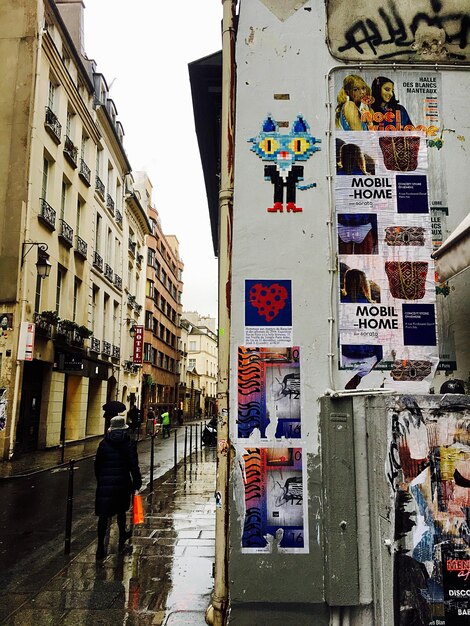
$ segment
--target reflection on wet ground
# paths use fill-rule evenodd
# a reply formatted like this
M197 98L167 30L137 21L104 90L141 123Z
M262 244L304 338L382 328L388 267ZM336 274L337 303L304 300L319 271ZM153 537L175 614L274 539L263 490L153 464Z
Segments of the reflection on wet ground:
M172 470L155 482L153 493L144 492L145 524L134 528L132 540L121 555L117 553L117 526L113 520L108 543L108 556L101 562L95 562L96 541L89 545L31 598L24 595L26 590L18 590L18 598L10 598L13 606L19 606L18 610L6 620L5 626L115 626L120 624L128 626L157 626L204 625L204 611L209 603L213 584L212 569L214 558L215 524L215 449L205 449L191 455L186 465L180 464L176 471Z

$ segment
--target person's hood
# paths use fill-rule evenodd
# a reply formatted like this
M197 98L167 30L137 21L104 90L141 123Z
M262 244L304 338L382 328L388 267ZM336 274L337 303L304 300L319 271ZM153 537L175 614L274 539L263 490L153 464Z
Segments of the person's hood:
M130 440L129 438L128 429L117 429L115 430L107 431L106 438L113 443L117 444L126 442Z

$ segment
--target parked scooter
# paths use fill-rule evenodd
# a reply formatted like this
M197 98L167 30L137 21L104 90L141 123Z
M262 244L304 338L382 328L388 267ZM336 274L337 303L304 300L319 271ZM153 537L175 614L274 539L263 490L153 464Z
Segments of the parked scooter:
M202 433L202 441L204 445L216 445L217 441L217 417L215 416L206 424Z

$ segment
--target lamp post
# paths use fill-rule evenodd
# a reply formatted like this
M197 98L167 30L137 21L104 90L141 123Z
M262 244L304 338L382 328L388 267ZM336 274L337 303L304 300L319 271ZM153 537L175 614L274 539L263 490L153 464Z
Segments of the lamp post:
M25 258L32 249L33 247L37 246L37 260L36 264L37 272L38 276L42 279L48 277L51 269L51 265L48 260L47 249L48 251L48 246L46 243L38 242L24 242L22 245L22 254L21 265L23 265Z

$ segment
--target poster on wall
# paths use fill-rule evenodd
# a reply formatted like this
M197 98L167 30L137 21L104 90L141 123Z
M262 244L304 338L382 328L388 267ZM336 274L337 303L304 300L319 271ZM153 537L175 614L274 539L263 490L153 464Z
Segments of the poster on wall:
M370 72L335 74L335 90L337 101L335 116L335 198L339 276L339 322L340 368L351 372L345 388L356 388L372 370L384 370L384 386L403 391L427 392L439 362L436 314L436 286L432 258L433 241L430 204L446 202L445 179L439 171L434 157L438 150L440 119L439 114L440 78L437 74L393 71L393 78Z
M238 347L238 411L235 437L239 439L249 439L253 442L272 442L284 439L300 439L302 435L301 428L301 391L300 368L300 348L296 346L290 348Z
M282 346L292 346L292 280L257 279L259 280L245 280L245 345Z
M469 623L470 611L470 404L465 396L458 404L444 406L436 400L434 405L420 406L410 396L406 406L391 406L389 410L389 449L385 470L395 502L394 578L397 583L394 589L395 625L415 623L425 626L454 626Z
M272 447L270 448L248 448L243 450L243 473L245 512L243 523L242 540L242 553L271 553L275 552L294 553L308 553L306 475L301 448L287 447Z

